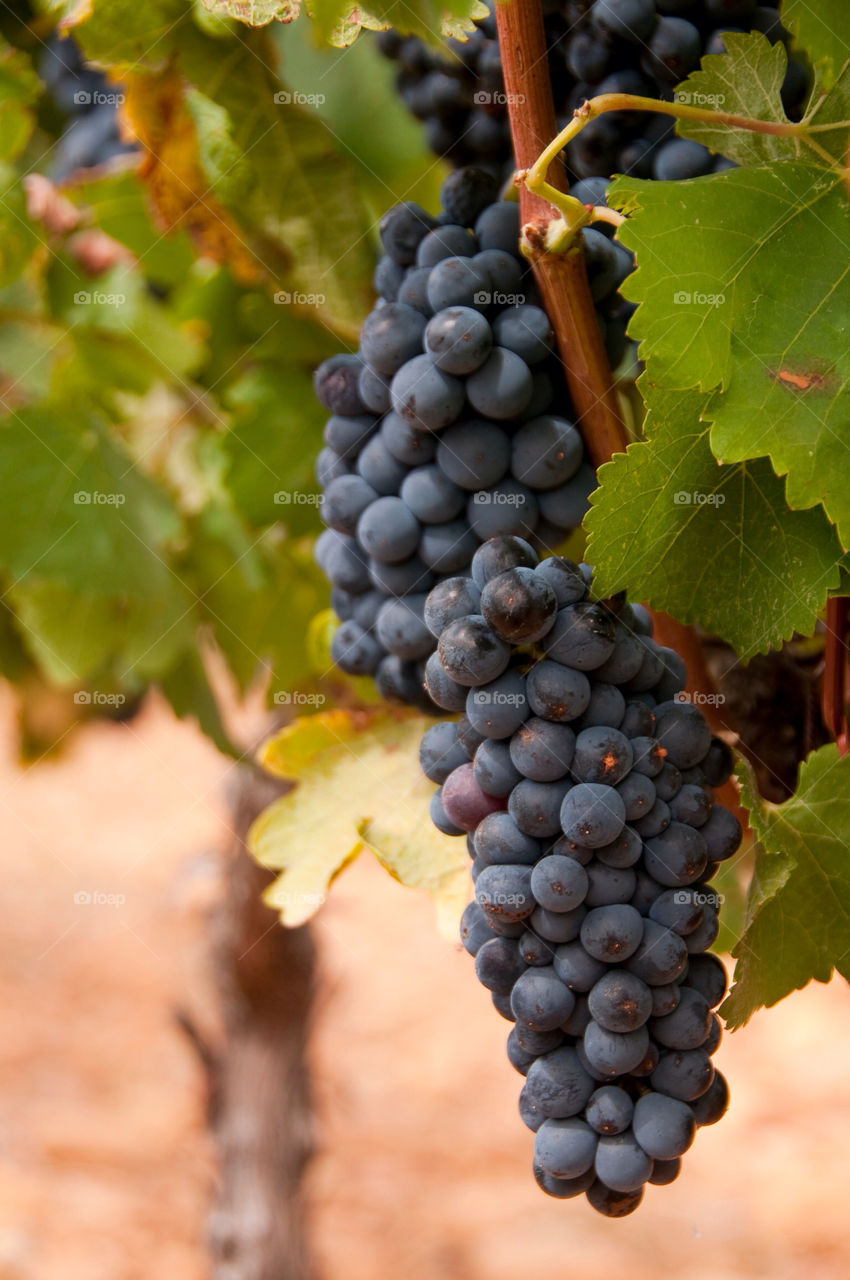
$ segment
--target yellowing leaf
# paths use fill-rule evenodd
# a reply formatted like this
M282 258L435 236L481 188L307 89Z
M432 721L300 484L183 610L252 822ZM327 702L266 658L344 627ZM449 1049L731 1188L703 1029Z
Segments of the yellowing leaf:
M138 173L146 185L160 228L165 231L180 230L188 232L199 254L227 263L237 278L248 285L265 277L265 268L256 258L234 220L210 189L200 167L196 126L185 100L183 83L178 75L168 72L164 74L135 74L127 77L125 86L126 96L123 113L131 131L146 151Z
M297 782L292 791L265 809L249 832L248 847L261 865L282 871L265 895L267 903L280 911L282 923L293 927L309 919L323 902L330 882L367 846L385 868L405 886L424 889L434 898L441 930L455 938L458 918L469 895L468 859L464 841L439 833L429 821L428 804L434 787L422 774L418 762L418 744L430 721L421 716L334 710L297 720L263 745L259 761L270 771Z

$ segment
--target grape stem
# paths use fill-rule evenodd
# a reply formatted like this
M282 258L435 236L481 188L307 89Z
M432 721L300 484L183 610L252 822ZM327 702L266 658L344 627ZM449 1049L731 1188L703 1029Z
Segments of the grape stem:
M518 171L514 179L519 189L524 246L553 328L585 448L596 469L627 448L629 439L619 408L611 370L597 322L577 232L599 213L569 196L561 154L563 134L546 146L557 130L540 0L514 0L494 5L513 152ZM654 615L662 624L659 641L682 652L689 669L689 690L713 690L701 645L689 628L666 615ZM564 227L552 194L570 205L567 223L574 223L573 242L565 253L547 252L547 237L557 237ZM726 728L713 705L705 707L706 717L714 732ZM540 191L523 178L529 167L539 177ZM604 101L626 102L625 95L604 95ZM726 802L739 807L731 795Z
M590 459L596 468L627 447L628 437L621 418L608 359L595 315L582 254L575 244L570 252L551 252L550 234L562 230L561 221L546 196L536 193L518 179L524 250L530 261L556 337L578 423ZM520 171L530 166L557 129L540 0L515 0L495 5L495 10L513 150ZM568 200L564 168L555 153L545 167L553 190ZM569 224L574 233L591 221L591 210L572 198Z
M565 147L592 121L609 112L641 110L680 119L725 126L778 137L797 138L813 150L833 168L836 162L811 136L813 132L831 130L842 126L830 124L820 126L811 124L812 114L798 122L761 120L730 112L695 106L679 101L668 102L638 95L612 93L600 95L582 104L574 113L572 121L553 138L530 166L518 175L528 189L560 212L563 222L557 231L550 233L550 251L566 253L582 224L578 210L584 206L564 192L559 184L548 182L549 171Z

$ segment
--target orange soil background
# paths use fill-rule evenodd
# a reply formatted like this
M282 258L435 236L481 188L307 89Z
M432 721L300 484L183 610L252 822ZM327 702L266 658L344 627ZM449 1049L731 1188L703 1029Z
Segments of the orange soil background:
M850 1111L850 991L842 981L812 986L723 1040L718 1061L732 1082L734 1105L723 1122L700 1133L676 1185L650 1189L638 1214L609 1223L580 1201L550 1202L535 1187L529 1171L531 1139L515 1111L520 1082L503 1055L507 1027L476 982L468 957L436 935L430 902L392 882L366 855L338 881L315 926L323 969L312 1040L319 1152L309 1178L311 1237L323 1280L517 1280L517 1276L615 1276L651 1280L687 1273L689 1280L845 1280L850 1274L846 1200ZM152 701L130 725L99 725L79 732L63 756L22 772L13 756L10 700L0 698L0 793L5 820L0 988L5 1027L0 1056L0 1280L199 1280L208 1274L204 1250L205 1212L215 1175L214 1153L204 1131L202 1081L193 1054L173 1020L179 1004L203 1011L208 995L203 933L204 914L220 888L215 853L226 831L229 766L199 734ZM74 903L80 891L124 896L119 905Z

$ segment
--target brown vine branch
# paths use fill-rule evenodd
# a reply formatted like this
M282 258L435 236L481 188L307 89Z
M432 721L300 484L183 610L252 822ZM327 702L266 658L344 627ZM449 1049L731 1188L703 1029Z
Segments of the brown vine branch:
M589 457L597 467L625 448L628 441L612 385L612 377L602 337L597 326L583 259L579 250L557 255L545 252L546 229L558 215L547 200L520 185L521 220L527 229L526 239L538 246L531 256L533 271L555 332L579 426ZM519 171L530 167L557 132L540 0L511 0L495 7L514 156ZM568 191L562 164L552 164L551 181L560 191Z
M565 253L547 253L543 247L547 226L560 216L548 199L520 183L521 221L536 230L540 249L532 257L532 267L552 324L585 446L595 468L610 460L614 453L624 451L629 442L613 389L612 373L596 319L582 255L578 246ZM550 80L540 0L513 0L495 6L514 156L520 173L549 153L557 128ZM677 650L687 662L690 690L712 691L713 686L700 644L691 629L664 614L655 614L659 642ZM547 160L543 173L559 192L568 193L559 146ZM729 728L711 706L707 718L713 730Z

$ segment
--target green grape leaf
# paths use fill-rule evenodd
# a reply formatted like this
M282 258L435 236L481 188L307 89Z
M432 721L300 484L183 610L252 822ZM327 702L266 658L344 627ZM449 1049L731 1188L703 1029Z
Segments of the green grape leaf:
M788 60L786 51L781 42L773 45L760 33L742 34L724 33L725 53L707 56L677 89L674 98L677 102L771 122L788 122L780 96ZM733 129L722 122L677 120L677 133L695 140L742 165L755 165L777 160L799 159L806 149L801 139L779 137L741 129Z
M323 902L332 880L367 847L393 876L407 886L426 890L434 899L441 929L455 938L458 918L469 897L469 862L463 841L439 833L428 820L428 804L434 788L421 772L418 760L418 743L430 722L426 717L378 712L352 712L336 709L294 721L266 743L259 754L260 763L272 773L297 783L287 795L272 803L255 822L248 836L248 848L261 865L281 872L264 896L269 905L280 911L282 923L293 927L310 918Z
M783 0L781 11L783 24L792 32L796 45L803 48L817 68L822 86L830 88L850 58L850 34L847 27L847 10L845 0L818 0L818 4L812 4L811 0Z
M744 931L733 952L736 958L735 983L720 1012L732 1028L743 1025L757 1009L773 1005L811 980L828 981L834 970L850 981L850 864L847 857L847 830L850 823L850 756L840 757L836 745L828 745L811 754L801 766L796 793L782 805L770 804L759 797L752 772L743 765L739 769L743 800L749 811L749 822L758 842L755 870L749 896Z
M7 488L0 518L0 562L15 579L57 580L80 591L123 598L129 591L141 601L162 597L172 576L164 562L168 544L178 537L182 525L166 494L135 469L131 459L102 424L68 402L24 410L0 422L0 472L15 479Z
M654 183L617 179L608 198L631 215L618 234L626 246L636 251L638 268L627 280L623 292L640 304L630 326L655 385L714 390L703 416L712 421L711 446L719 460L730 463L766 454L779 475L787 475L787 502L794 509L821 504L838 528L842 546L850 546L850 496L845 463L850 436L850 347L835 338L850 309L850 203L839 175L796 161L758 168L743 168L684 183Z
M590 536L587 557L595 567L595 588L605 596L624 589L688 623L698 623L711 632L723 635L745 659L779 644L796 630L809 635L830 591L839 583L839 547L833 530L819 511L790 512L780 482L764 458L721 467L711 455L708 426L701 418L708 397L699 392L681 392L652 388L644 377L642 384L648 407L646 441L634 444L599 469L600 488L591 496L592 507L584 522Z
M174 579L163 570L159 593L140 600L128 592L122 596L82 590L62 582L28 579L9 588L8 595L14 605L25 644L50 680L61 686L102 681L120 688L138 689L170 669L178 654L192 642L192 596Z

